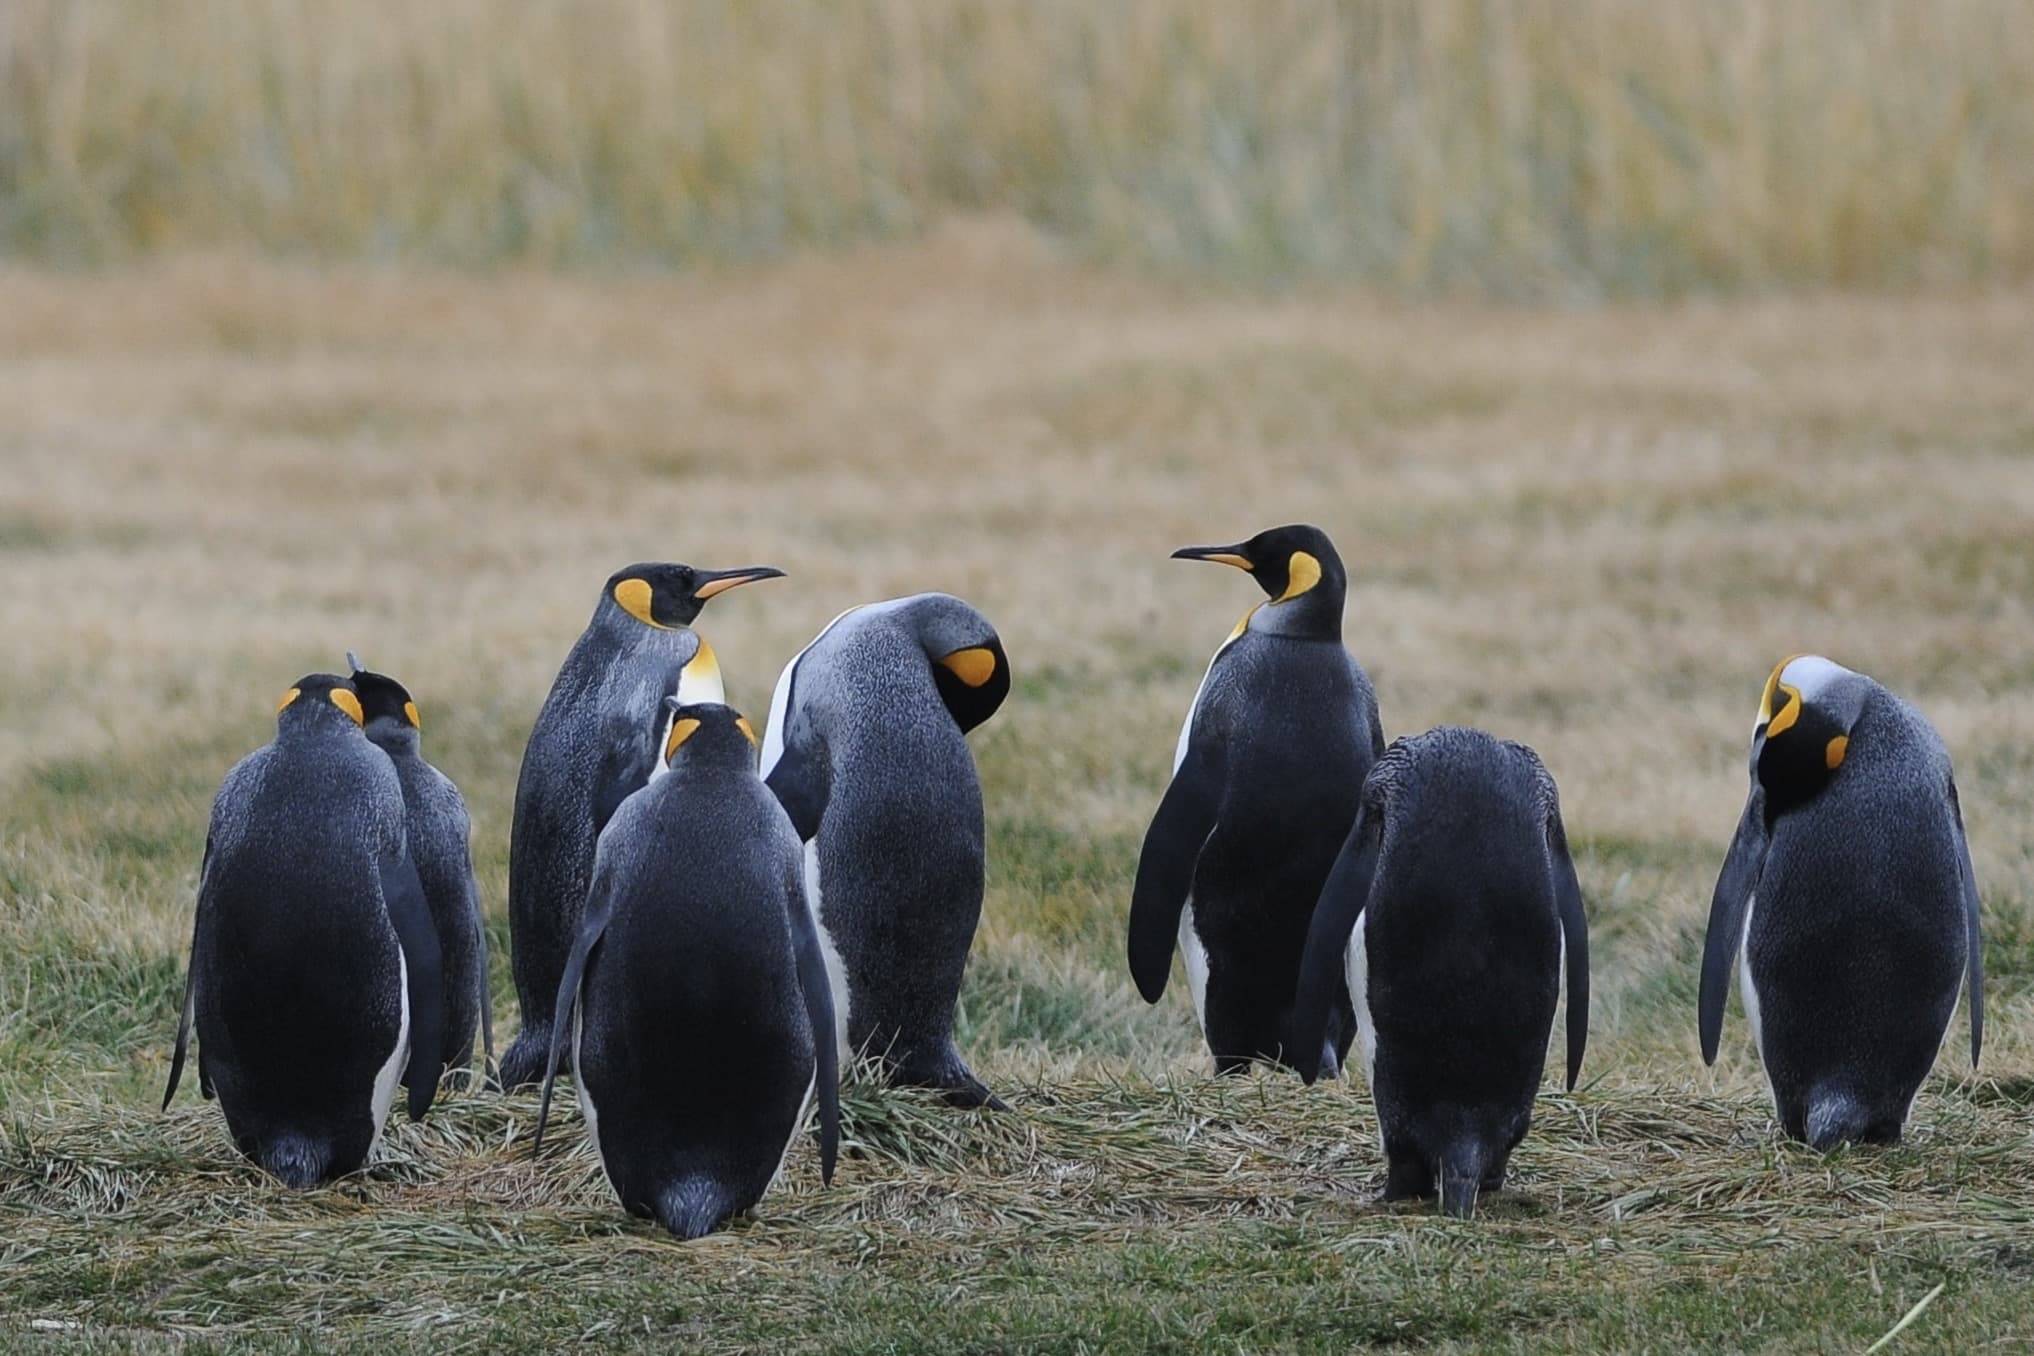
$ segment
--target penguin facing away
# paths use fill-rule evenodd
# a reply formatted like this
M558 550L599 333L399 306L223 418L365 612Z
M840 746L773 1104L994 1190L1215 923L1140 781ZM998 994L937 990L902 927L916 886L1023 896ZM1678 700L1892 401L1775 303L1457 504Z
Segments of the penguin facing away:
M600 837L588 903L557 994L536 1137L540 1148L557 1067L570 1032L580 1106L608 1177L625 1208L690 1240L754 1206L775 1179L816 1089L819 1098L822 1176L831 1183L838 1145L838 1076L831 995L820 943L803 898L800 844L785 813L755 773L755 736L747 721L722 704L684 704L668 698L657 776L621 804Z
M786 809L804 849L804 886L832 975L838 1050L843 1058L873 1056L894 1084L938 1089L956 1107L1003 1106L969 1070L951 1039L954 1012L983 897L985 824L978 774L964 735L995 713L1010 690L1011 676L1001 639L982 613L950 594L928 593L849 609L785 667L776 686L761 759L763 777Z
M409 1116L420 1120L433 1099L442 1062L442 985L437 938L420 879L406 851L404 799L394 766L363 736L363 707L350 682L316 673L302 679L281 698L275 740L235 764L214 800L198 892L192 952L164 1106L176 1092L194 1027L200 1044L201 1087L218 1098L237 1148L291 1187L305 1187L357 1170L376 1146L399 1079L407 1084Z
M1733 966L1777 1113L1787 1134L1822 1151L1844 1142L1896 1143L1916 1093L1940 1051L1961 988L1967 990L1973 1067L1982 1045L1983 980L1979 898L1948 752L1920 712L1873 680L1816 655L1780 662L1766 681L1752 739L1749 795L1713 895L1701 977L1699 1024L1704 1063L1715 1060Z
M1249 573L1268 596L1239 622L1212 659L1179 737L1172 780L1143 840L1130 911L1128 945L1131 972L1146 1002L1157 1003L1166 988L1177 939L1196 1015L1219 1073L1238 1073L1257 1061L1324 1065L1333 1078L1355 1032L1347 995L1335 996L1322 1050L1300 1057L1285 1047L1300 959L1319 894L1353 820L1363 779L1384 746L1374 689L1341 640L1347 573L1331 541L1319 528L1298 525L1271 529L1235 546L1183 548L1174 557L1229 565Z
M691 625L707 601L730 588L783 575L771 566L707 572L682 564L644 563L619 570L606 582L592 619L564 662L531 732L518 779L510 846L509 905L512 968L521 1012L521 1030L499 1066L504 1090L535 1082L542 1072L555 997L590 879L597 835L623 799L646 783L659 758L654 740L665 697L676 696L685 702L722 701L724 694L717 657Z
M1443 1211L1461 1217L1472 1215L1479 1193L1501 1188L1510 1154L1528 1130L1565 970L1567 989L1567 1087L1573 1088L1586 1046L1589 979L1587 926L1553 780L1533 750L1474 730L1448 727L1393 742L1365 780L1360 810L1321 897L1308 937L1295 1016L1295 1050L1315 1052L1338 984L1353 995L1359 1048L1376 1106L1388 1169L1385 1200L1440 1194Z
M484 1055L484 1067L491 1070L494 1058L486 941L480 895L471 859L469 814L458 787L420 754L421 714L405 685L386 675L365 670L353 652L347 654L351 685L362 703L365 735L394 763L404 796L408 847L429 904L440 947L444 997L443 1039L448 1069L468 1069L478 1027Z

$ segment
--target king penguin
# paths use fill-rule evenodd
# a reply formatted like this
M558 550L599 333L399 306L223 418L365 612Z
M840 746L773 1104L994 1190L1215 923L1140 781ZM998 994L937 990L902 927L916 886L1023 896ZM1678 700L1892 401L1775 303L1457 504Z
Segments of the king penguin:
M409 1115L419 1120L433 1099L442 1062L442 986L438 943L420 879L406 851L405 804L395 768L364 736L362 703L350 682L315 673L288 689L279 705L276 738L232 767L214 801L199 883L191 958L164 1109L178 1086L193 1026L199 1039L201 1087L218 1097L237 1148L288 1185L303 1188L358 1169L377 1145L399 1078L407 1083Z
M625 799L600 836L587 905L557 993L536 1141L540 1146L559 1057L570 1031L579 1104L606 1173L625 1209L690 1240L754 1206L775 1179L816 1089L819 1098L822 1176L831 1182L838 1142L838 1071L829 980L801 882L801 848L787 815L756 774L755 734L747 721L723 704L684 704L668 698L659 768L646 787Z
M1982 1045L1983 977L1978 894L1949 755L1922 714L1871 678L1809 654L1780 662L1765 683L1751 745L1750 792L1713 895L1701 977L1698 1024L1704 1061L1714 1063L1733 968L1778 1115L1787 1134L1820 1150L1845 1142L1896 1143L1918 1089L1940 1052L1961 987L1967 987L1973 1067Z
M654 734L666 696L689 702L725 699L717 657L691 625L707 601L728 589L783 574L770 566L705 572L686 565L644 563L618 571L606 582L592 619L567 657L531 731L518 780L511 834L508 888L512 967L521 1013L520 1033L501 1061L500 1081L505 1090L532 1083L541 1075L553 1016L552 1006L585 898L598 834L624 798L645 784L657 761Z
M1195 1012L1219 1073L1241 1072L1254 1061L1301 1063L1285 1046L1299 962L1316 901L1356 812L1359 788L1384 745L1375 694L1366 674L1342 643L1346 572L1331 540L1316 526L1270 528L1240 545L1182 548L1173 557L1226 564L1249 574L1269 599L1246 614L1213 656L1177 742L1172 779L1142 843L1127 930L1130 970L1143 998L1156 1004L1166 988L1176 939L1182 953ZM1337 997L1318 1058L1334 1077L1355 1030L1346 995Z
M469 1069L478 1028L487 1068L493 1065L488 959L480 895L471 859L469 814L458 786L421 755L421 714L405 685L386 675L365 670L354 653L347 653L351 684L361 701L367 738L386 753L397 770L405 801L408 846L432 914L441 953L444 998L443 1039L448 1069Z
M954 1011L982 903L985 865L984 809L976 767L963 736L995 713L1011 689L1010 669L998 633L976 609L949 594L928 593L852 609L838 617L784 669L776 685L760 766L804 845L804 886L831 972L837 1037L842 1058L873 1055L894 1084L937 1088L956 1107L1002 1106L971 1072L952 1042Z
M1353 997L1359 1049L1377 1110L1387 1167L1386 1200L1440 1195L1442 1210L1462 1218L1473 1214L1479 1193L1501 1188L1510 1154L1528 1130L1565 971L1567 1086L1573 1089L1586 1046L1589 980L1587 925L1552 777L1532 749L1470 729L1443 728L1394 742L1373 767L1362 788L1361 806L1324 889L1306 943L1294 1021L1296 1050L1319 1051L1332 1004L1344 990ZM1313 1083L1316 1070L1302 1064L1301 1077Z

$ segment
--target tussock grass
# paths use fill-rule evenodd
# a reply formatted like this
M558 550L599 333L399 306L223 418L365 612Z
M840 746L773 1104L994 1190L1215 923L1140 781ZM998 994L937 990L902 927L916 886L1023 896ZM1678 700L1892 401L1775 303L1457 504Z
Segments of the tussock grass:
M177 5L16 0L0 18L0 203L0 245L62 261L119 258L159 248L259 246L318 256L619 264L741 261L800 247L915 234L957 212L1016 212L1094 255L1256 278L1329 274L1417 292L1586 297L1748 287L2026 277L2034 261L2034 115L2023 89L2034 60L2034 18L2016 1L1675 5L1288 0L1238 9L1219 0L905 5L873 0L791 6L608 0L579 6L206 0Z
M1069 261L1024 224L996 218L942 228L928 241L709 277L614 281L283 267L224 257L75 274L0 273L0 524L0 630L0 1344L553 1349L575 1339L727 1350L1429 1349L1861 1351L1942 1284L1894 1350L1972 1350L2034 1341L2034 835L2034 674L2023 527L2034 509L2033 309L2024 295L1765 301L1574 312L1186 293ZM847 604L933 586L966 594L999 623L1018 678L1007 708L974 738L989 813L990 889L960 1016L965 1053L1017 1111L977 1117L855 1084L839 1181L822 1192L809 1145L751 1221L691 1248L619 1213L565 1095L542 1160L528 1156L536 1099L454 1092L423 1126L392 1125L381 1163L333 1189L297 1196L262 1180L193 1093L158 1117L209 795L233 759L270 736L274 694L353 647L418 693L428 753L465 788L495 955L505 957L506 827L527 723L615 563L655 557L783 566L791 578L716 601L703 617L739 706L760 713L780 663ZM1592 922L1596 1003L1583 1089L1545 1095L1509 1191L1469 1226L1375 1201L1383 1171L1362 1089L1209 1078L1181 985L1147 1009L1124 974L1121 927L1137 848L1206 656L1254 597L1244 580L1166 560L1169 549L1305 517L1329 529L1352 566L1347 639L1377 680L1388 734L1467 720L1535 745L1559 780ZM1712 1073L1695 1053L1694 984L1708 894L1743 793L1743 739L1769 664L1806 647L1858 664L1921 703L1954 753L1984 894L1990 979L1986 1064L1972 1078L1953 1038L1900 1149L1816 1157L1779 1141L1741 1020ZM498 1030L517 1025L506 966L496 966Z

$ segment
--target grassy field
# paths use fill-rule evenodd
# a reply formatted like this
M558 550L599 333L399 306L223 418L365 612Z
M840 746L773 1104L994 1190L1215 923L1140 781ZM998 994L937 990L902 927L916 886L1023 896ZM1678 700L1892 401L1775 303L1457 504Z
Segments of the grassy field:
M1177 290L1070 261L1028 228L1002 219L949 224L925 240L709 277L617 280L298 268L205 257L81 275L0 271L0 1346L81 1350L153 1343L555 1348L574 1338L732 1350L1425 1349L1862 1351L1932 1295L1895 1350L2017 1349L2034 1337L2034 591L2034 294L1726 302L1647 310L1411 309L1326 292L1274 301ZM987 791L992 881L964 1001L963 1047L1017 1110L976 1117L857 1085L838 1182L822 1192L809 1145L752 1222L688 1248L620 1215L567 1101L543 1163L529 1160L535 1097L454 1094L363 1177L304 1196L277 1188L233 1154L217 1110L188 1095L158 1116L208 799L229 763L270 736L275 694L353 648L416 690L430 755L465 788L497 954L502 956L509 798L527 726L610 568L651 557L784 567L791 578L717 601L704 616L737 704L760 714L780 663L847 604L935 586L967 595L999 623L1018 677L1012 701L974 740ZM1326 526L1351 566L1348 641L1376 679L1388 734L1469 721L1536 745L1560 781L1595 938L1596 1004L1585 1087L1544 1097L1509 1191L1469 1225L1374 1203L1383 1172L1363 1089L1209 1078L1180 987L1145 1009L1120 958L1134 856L1205 658L1256 594L1241 578L1166 560L1169 550L1299 518ZM1947 1051L1899 1150L1816 1157L1778 1139L1741 1018L1712 1074L1695 1053L1695 973L1709 890L1743 794L1744 743L1767 668L1793 650L1822 650L1918 699L1954 751L1985 899L1991 1022L1981 1075ZM497 1031L516 1028L506 965L496 968Z
M965 0L744 4L736 0L587 0L580 4L382 0L12 0L0 9L0 248L67 263L130 258L163 248L260 248L330 258L551 263L610 268L752 259L804 246L915 235L957 211L1017 213L1092 256L1247 279L1333 277L1411 293L1589 298L1774 287L2029 279L2034 273L2034 14L2022 0L1722 0L1670 6L1619 0Z

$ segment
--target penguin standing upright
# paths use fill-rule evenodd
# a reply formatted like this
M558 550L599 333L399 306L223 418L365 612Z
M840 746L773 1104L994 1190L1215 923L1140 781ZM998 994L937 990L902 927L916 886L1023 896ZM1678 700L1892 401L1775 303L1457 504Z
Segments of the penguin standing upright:
M1247 614L1214 655L1180 734L1171 782L1143 841L1130 910L1128 944L1131 975L1147 1002L1157 1003L1167 984L1176 937L1183 955L1193 1006L1219 1073L1239 1072L1257 1060L1299 1065L1301 1053L1285 1049L1297 972L1315 902L1355 815L1359 790L1383 743L1375 695L1368 677L1341 643L1346 571L1328 536L1316 527L1276 527L1234 546L1183 548L1174 557L1227 564L1250 573L1270 599ZM1345 994L1337 998L1322 1052L1303 1052L1308 1064L1323 1056L1332 1077L1354 1032Z
M366 737L387 754L397 771L405 800L408 848L430 908L440 948L444 996L443 1043L448 1069L468 1069L478 1027L487 1067L493 1064L488 958L479 890L471 859L469 814L458 787L420 754L421 715L407 688L392 677L364 669L355 655L349 652L350 683L362 703Z
M1359 1044L1377 1110L1388 1169L1386 1200L1440 1193L1442 1209L1457 1216L1472 1215L1479 1192L1501 1188L1510 1153L1528 1130L1565 968L1567 980L1567 1087L1573 1088L1586 1045L1589 977L1587 926L1552 778L1532 749L1469 729L1443 728L1392 743L1364 783L1360 810L1324 890L1307 939L1295 1016L1294 1047L1305 1056L1318 1049L1333 999L1344 989L1353 997ZM1311 1084L1315 1072L1303 1062L1300 1073Z
M536 1081L542 1072L553 1015L552 1006L589 883L598 833L624 798L645 784L658 759L654 739L663 700L674 695L685 701L722 701L725 694L713 649L689 626L709 599L739 585L783 575L770 566L707 572L686 565L644 563L618 571L607 581L591 621L567 657L532 729L518 780L510 843L509 898L512 967L521 1011L521 1030L500 1064L500 1082L506 1090Z
M201 1086L218 1097L237 1148L287 1184L302 1188L358 1169L377 1143L399 1078L408 1084L410 1117L421 1118L434 1096L442 1060L442 989L437 938L419 877L406 852L404 799L395 768L363 735L363 708L351 684L330 674L306 676L283 695L274 741L241 760L228 774L213 804L199 886L191 959L164 1108L177 1090L193 1025L199 1038Z
M560 1054L570 1026L579 1103L609 1180L629 1213L656 1219L681 1238L697 1238L755 1204L776 1177L815 1089L820 1099L822 1175L830 1183L838 1141L838 1075L829 979L801 885L801 849L786 814L756 774L754 734L747 721L722 704L686 705L671 697L662 730L660 771L622 804L600 836L587 906L557 996L537 1132L539 1146Z
M1752 740L1749 796L1713 895L1701 979L1698 1022L1704 1061L1714 1063L1733 965L1778 1115L1787 1134L1822 1150L1844 1142L1897 1143L1915 1094L1939 1054L1961 987L1967 983L1973 1066L1982 1044L1983 980L1978 895L1949 756L1936 732L1919 712L1870 678L1813 655L1785 659L1766 681Z
M836 619L780 674L761 759L763 776L785 807L804 847L806 896L818 924L831 973L838 1041L843 1057L876 1056L893 1083L939 1089L954 1106L1002 1106L970 1071L952 1042L954 1011L984 891L985 816L976 768L963 735L991 717L1010 691L1010 672L1001 641L985 617L957 597L930 593L853 608Z

